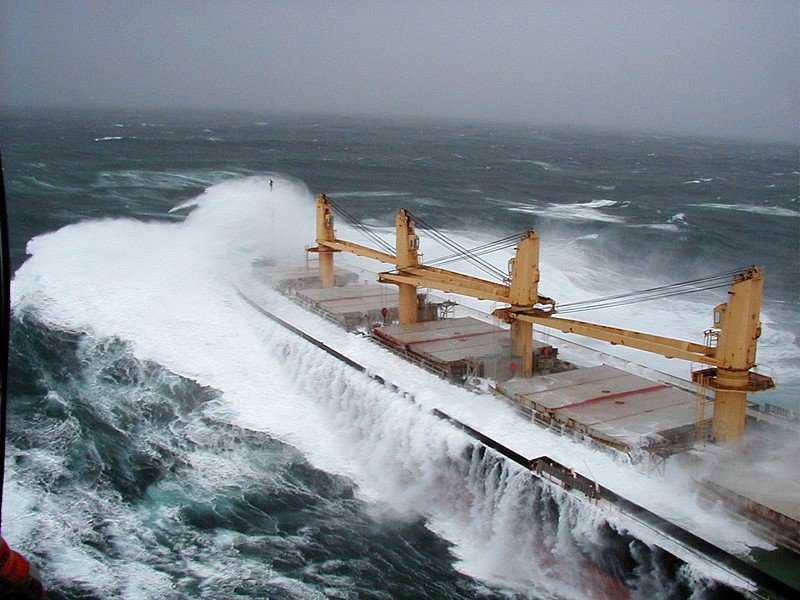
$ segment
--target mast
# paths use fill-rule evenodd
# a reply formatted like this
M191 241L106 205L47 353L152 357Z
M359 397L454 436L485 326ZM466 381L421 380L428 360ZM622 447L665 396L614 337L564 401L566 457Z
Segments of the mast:
M415 232L415 224L410 215L405 209L401 209L396 216L396 249L397 253L396 266L399 271L412 268L416 268L420 266L418 257L419 239ZM397 282L399 298L399 324L409 324L416 323L418 311L417 288L413 283Z

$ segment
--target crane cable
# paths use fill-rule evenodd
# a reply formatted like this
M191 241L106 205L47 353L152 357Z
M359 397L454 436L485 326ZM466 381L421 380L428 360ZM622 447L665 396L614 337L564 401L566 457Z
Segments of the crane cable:
M724 288L730 286L730 279L735 275L742 272L741 268L700 278L636 291L563 304L558 306L558 313L565 314L628 305L716 289Z
M568 314L629 305L728 287L731 277L743 271L742 268L691 280L630 292L558 305L558 314ZM438 243L453 252L429 261L429 265L442 265L463 259L467 260L491 277L503 281L506 277L506 273L482 258L483 255L512 247L518 242L518 236L512 235L468 249L420 218L408 212L409 216ZM391 245L341 207L330 202L333 210L342 216L368 239L390 254L395 254L395 250Z
M463 257L491 277L502 281L507 274L490 263L471 253L471 251L454 241L434 227L409 212L409 216L419 225L430 234L433 239L445 247Z
M466 248L451 239L436 228L428 224L410 213L412 219L421 225L423 229L427 231L434 240L472 263L490 276L502 280L506 277L506 273L496 267L487 261L483 260Z
M380 247L381 249L390 254L395 254L395 250L389 243L384 240L368 227L359 222L357 219L340 206L332 203L329 198L329 203L333 210L345 218L354 228L362 233L366 238Z
M700 278L645 289L592 299L562 304L561 308L576 307L583 305L620 299L652 293L657 293L698 284L706 284L728 279L734 275L743 271L742 269L738 269L724 272Z
M470 253L475 256L481 256L502 250L510 248L516 245L519 240L519 236L516 234L503 238L469 249ZM428 261L428 265L440 265L450 263L464 258L461 253L445 255Z
M493 278L502 280L507 276L504 272L487 261L480 259L481 254L486 254L508 248L516 244L518 236L514 235L479 246L473 249L468 249L455 242L435 228L409 213L413 220L421 225L423 229L427 230L435 240L454 253L433 260L428 264L444 264L458 260L462 258L468 260ZM329 201L333 211L342 216L368 239L389 253L393 254L397 251L388 243L340 206Z

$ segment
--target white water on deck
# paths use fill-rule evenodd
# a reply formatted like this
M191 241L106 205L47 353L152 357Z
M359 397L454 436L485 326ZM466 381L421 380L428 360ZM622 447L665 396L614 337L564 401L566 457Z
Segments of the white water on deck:
M686 471L673 468L665 479L649 475L606 454L553 435L521 421L510 408L495 399L476 396L419 371L373 345L304 312L276 294L262 293L270 308L413 393L419 405L381 387L268 321L238 298L233 285L247 274L252 259L269 254L290 265L304 260L301 244L314 238L313 198L302 185L277 178L272 192L264 178L246 178L214 185L194 202L198 206L182 223L144 223L128 220L105 220L80 223L34 239L28 246L31 257L16 274L11 295L17 315L32 311L49 327L85 333L95 338L117 337L129 342L138 359L155 361L175 373L221 391L235 423L266 432L301 449L316 467L352 478L378 513L425 516L430 528L455 543L461 570L489 582L558 597L582 597L580 546L588 547L603 521L631 531L649 543L669 544L636 524L563 494L550 491L566 515L567 532L548 539L530 519L528 475L514 466L497 466L487 480L486 462L475 460L466 479L456 466L472 442L462 433L425 412L440 405L456 418L476 423L530 457L546 454L602 482L606 486L678 522L730 551L742 552L752 545L766 545L731 519L698 506ZM543 278L567 292L565 300L587 296L551 263L543 266ZM686 577L702 574L726 580L726 574L687 555L694 568ZM593 276L586 262L573 260L575 277ZM553 554L564 560L557 564L528 558ZM690 327L673 319L673 335ZM576 258L566 242L559 250Z

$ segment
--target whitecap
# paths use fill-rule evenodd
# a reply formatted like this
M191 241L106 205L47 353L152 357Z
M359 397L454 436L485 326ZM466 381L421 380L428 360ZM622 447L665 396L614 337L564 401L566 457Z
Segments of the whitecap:
M49 191L66 192L76 192L81 191L81 188L68 186L61 186L38 179L32 176L24 176L19 179L33 186L43 188ZM11 182L10 185L14 186L16 182Z
M674 215L667 219L666 223L671 224L679 224L686 225L685 213L681 212Z
M509 211L536 215L551 219L569 221L591 221L611 223L621 223L625 220L618 216L604 213L597 209L617 205L616 201L604 199L584 203L572 204L562 204L550 203L546 206L526 205L520 205L509 208Z
M704 203L690 205L690 206L723 210L729 210L745 212L770 216L778 216L796 218L800 218L800 211L782 207L770 206L763 206L747 204Z
M672 223L654 223L652 224L643 224L633 225L630 227L636 228L649 229L667 231L676 232L680 231L679 225Z
M571 241L569 245L577 245L582 242L589 242L594 241L599 239L599 234L588 234L579 237Z
M597 208L613 206L617 204L617 201L612 200L608 199L597 199L591 201L587 203L580 204L577 206L584 206L590 208Z
M88 221L37 237L28 244L31 256L15 275L13 300L17 314L29 307L44 321L62 329L90 332L95 337L119 337L129 342L138 360L152 360L181 375L220 390L238 425L269 433L298 447L316 467L353 478L361 497L424 520L429 528L452 542L459 569L487 581L502 577L512 585L551 596L564 594L563 587L554 589L548 561L538 562L535 556L555 552L568 575L580 576L582 557L572 538L588 543L608 518L616 529L634 526L548 485L561 516L550 548L535 543L547 530L538 528L529 510L530 473L514 466L486 464L478 453L463 458L471 443L462 433L431 417L423 409L446 404L458 418L470 417L505 433L510 443L532 457L543 453L578 466L585 464L591 475L636 502L675 514L679 520L725 548L741 551L758 542L732 519L714 511L699 510L692 492L628 467L608 455L515 418L512 409L489 397L476 402L473 395L414 368L395 356L308 313L281 297L267 297L271 309L401 386L418 400L416 405L370 381L248 309L233 291L230 283L272 244L276 252L299 245L298 240L313 238L313 199L307 190L280 184L266 205L267 181L255 179L222 183L192 201L200 206L184 223L143 223L127 220ZM553 205L543 210L585 211L607 217L589 204ZM656 320L675 311L673 302L659 312L650 307L643 313ZM213 476L220 457L194 471L200 476ZM67 575L95 568L90 564L61 570ZM651 533L637 529L637 535L649 543L653 542ZM466 460L467 472L454 468ZM552 259L560 266L570 257ZM146 573L130 579L134 586ZM145 590L152 597L164 590ZM108 572L109 587L116 574Z
M92 187L97 188L106 188L129 187L151 189L180 189L188 187L207 186L239 174L234 172L224 171L216 171L174 172L144 171L130 170L128 171L115 171L98 173Z
M562 171L562 169L552 164L543 161L539 161L524 159L512 159L511 162L520 163L526 163L535 165L541 168L546 171L553 171L558 172Z

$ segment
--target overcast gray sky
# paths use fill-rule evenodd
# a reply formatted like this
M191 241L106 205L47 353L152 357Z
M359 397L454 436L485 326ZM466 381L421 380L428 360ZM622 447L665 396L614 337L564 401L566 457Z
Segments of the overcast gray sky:
M800 4L798 0L745 2L554 2L450 1L446 2L200 1L191 2L6 0L0 4L0 102L16 104L135 107L181 107L318 111L339 113L440 116L537 124L560 124L800 141Z

